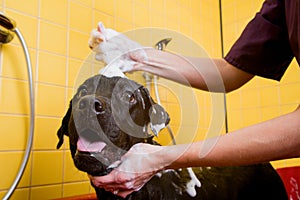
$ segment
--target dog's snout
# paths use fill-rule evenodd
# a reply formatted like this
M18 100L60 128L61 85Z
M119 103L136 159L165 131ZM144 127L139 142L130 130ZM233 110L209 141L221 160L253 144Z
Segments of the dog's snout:
M95 114L100 114L104 112L105 110L105 103L102 101L94 97L90 96L85 96L79 101L78 106L79 109L82 110L90 109L95 111L97 113Z

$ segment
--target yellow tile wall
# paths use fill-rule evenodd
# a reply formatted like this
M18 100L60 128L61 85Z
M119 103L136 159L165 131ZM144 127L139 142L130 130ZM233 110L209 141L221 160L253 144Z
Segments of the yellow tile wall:
M124 32L143 27L155 27L163 30L174 31L183 38L204 50L208 56L221 57L221 50L219 8L219 0L114 0L110 1L102 0L30 0L26 1L8 0L1 0L0 10L15 20L28 45L33 68L36 99L35 134L31 156L20 184L11 199L26 199L35 200L56 198L93 192L86 175L76 169L73 165L66 139L65 144L60 150L56 150L56 131L59 127L62 117L67 109L69 101L72 96L78 73L82 65L90 52L87 43L91 29L95 27L99 21L103 21L106 26ZM25 62L19 41L16 37L12 42L1 46L0 51L0 137L5 139L0 139L0 162L6 164L0 166L0 198L4 196L15 175L24 152L29 125L29 110L27 78ZM194 90L187 90L183 87L178 85L160 84L159 89L162 103L171 115L171 127L178 143L189 142L224 133L224 123L214 124L216 117L224 115L222 96ZM299 88L298 67L294 64L283 79L282 84L257 78L244 88L227 96L228 100L229 129L233 130L286 112L294 108L299 99L296 93L292 95L290 91ZM246 22L259 7L262 1L258 0L252 0L242 3L237 0L223 0L224 45L226 51L238 36ZM170 138L166 130L157 139L163 144L171 144ZM187 52L184 48L188 44L179 44L170 42L170 48ZM250 95L255 95L256 101L246 101ZM196 103L187 103L192 97ZM151 40L150 45L154 45L157 40ZM291 164L291 161L285 161L284 165ZM140 76L131 76L141 80ZM156 37L161 39L167 35Z
M107 26L124 32L143 27L154 27L177 32L196 44L201 44L206 51L215 56L220 56L220 48L218 12L218 1L196 0L181 1L177 0L114 0L110 1L102 0L34 0L27 1L1 0L0 7L1 11L16 21L18 27L25 39L28 46L33 69L35 96L35 134L30 158L21 181L11 199L23 200L28 199L32 200L49 199L82 194L93 192L86 175L74 167L68 148L68 138L60 150L55 150L57 141L56 132L60 125L62 117L67 109L80 69L90 52L87 43L91 29L95 27L100 20ZM0 162L6 164L0 166L0 198L3 197L17 172L26 144L29 126L29 109L27 73L26 64L20 43L16 37L12 42L1 46L0 53L0 120L0 137ZM210 112L209 106L211 99L210 95L196 91L191 95L197 100L202 101L202 105L186 105L185 101L179 103L177 91L161 85L159 89L162 103L168 110L172 119L171 124L174 134L178 135L177 139L182 142L203 138L198 132L205 133L208 128ZM182 112L182 110L194 110L194 106L203 111L200 117L196 117L194 121L187 119L182 123L182 117L194 113L188 112ZM165 144L170 144L169 134L165 131L158 140ZM184 136L185 132L193 132L189 140ZM185 90L181 89L179 96L187 97ZM156 40L148 44L153 46ZM133 75L134 79L143 79ZM158 40L163 38L159 35ZM179 104L183 104L182 108Z
M24 37L29 49L30 56L32 63L36 97L35 98L35 132L31 155L23 176L11 199L23 200L28 199L50 199L73 195L71 191L76 188L76 194L83 194L93 192L86 175L75 169L66 146L60 150L56 150L57 139L56 132L61 123L61 118L65 112L72 92L74 83L79 67L90 51L87 44L90 31L96 23L94 16L98 18L100 11L93 6L94 1L81 1L61 0L57 1L41 0L32 0L25 2L1 0L1 11L16 21L18 27ZM0 134L2 138L0 145L0 163L6 163L0 166L0 198L2 198L12 183L22 160L29 130L29 109L27 73L26 64L20 43L16 36L12 42L1 46L0 71Z

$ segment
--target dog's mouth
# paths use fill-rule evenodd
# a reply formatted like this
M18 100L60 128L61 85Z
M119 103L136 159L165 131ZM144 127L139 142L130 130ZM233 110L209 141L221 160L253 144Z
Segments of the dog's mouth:
M103 164L99 159L101 159L101 156L99 156L95 153L91 152L87 152L77 151L74 158L74 162L76 167L80 170L89 174L93 176L103 176L108 174L114 169L108 166L110 165Z
M101 141L90 141L83 137L79 137L77 143L77 148L79 151L86 152L101 152L103 149L107 144L105 142Z
M111 172L114 167L112 167L114 163L118 162L119 161L121 157L120 153L117 153L113 151L108 149L105 149L100 152L95 152L77 151L75 155L74 160L75 165L78 169L87 173L93 176L101 176L106 175Z
M98 140L91 141L83 137L79 137L77 143L77 149L76 153L74 157L74 164L78 169L87 173L94 176L102 176L108 174L113 169L112 164L121 159L121 155L125 154L125 150L118 147L112 143L108 141L107 143L102 141Z

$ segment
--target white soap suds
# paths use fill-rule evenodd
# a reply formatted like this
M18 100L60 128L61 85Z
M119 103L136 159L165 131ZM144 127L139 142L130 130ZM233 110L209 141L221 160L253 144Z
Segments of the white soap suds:
M196 188L194 187L198 186L196 187L201 187L201 182L199 180L196 176L193 170L191 169L193 168L187 168L188 171L191 178L191 179L186 185L186 191L191 197L195 197L197 195Z

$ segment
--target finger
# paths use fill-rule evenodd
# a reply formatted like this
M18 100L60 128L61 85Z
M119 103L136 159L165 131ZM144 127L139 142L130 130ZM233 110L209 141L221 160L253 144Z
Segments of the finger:
M96 187L101 187L105 185L112 185L110 184L114 183L115 178L113 177L116 175L112 175L110 172L110 174L103 176L93 176L89 175L90 180L91 180Z
M123 190L133 190L137 191L141 189L147 182L150 179L145 180L144 178L138 177L137 178L130 181L129 181L119 184L113 185L115 186L110 185L109 187L118 188L116 189Z
M135 65L134 63L133 67L131 71L133 72L134 71L140 71L146 68L147 70L147 66L145 64L137 62L135 62Z
M123 190L119 191L116 195L121 196L119 197L125 198L129 195L135 191L136 190Z
M128 174L123 173L116 169L112 171L107 175L103 176L91 176L90 174L89 178L91 179L95 186L100 187L106 186L105 187L105 188L109 188L116 187L124 189L128 189L125 184L129 182L133 179L126 176Z
M104 189L107 191L108 191L115 194L115 195L122 196L123 198L135 191L139 191L143 186L144 185L134 188L128 189L121 187L123 186L117 185L112 186L103 188Z
M141 62L147 60L147 55L143 49L136 49L134 50L129 53L129 57L133 60L139 62Z
M114 195L121 196L119 197L125 198L132 193L136 191L139 191L142 187L143 186L140 187L135 189L123 190L118 190L118 192Z

